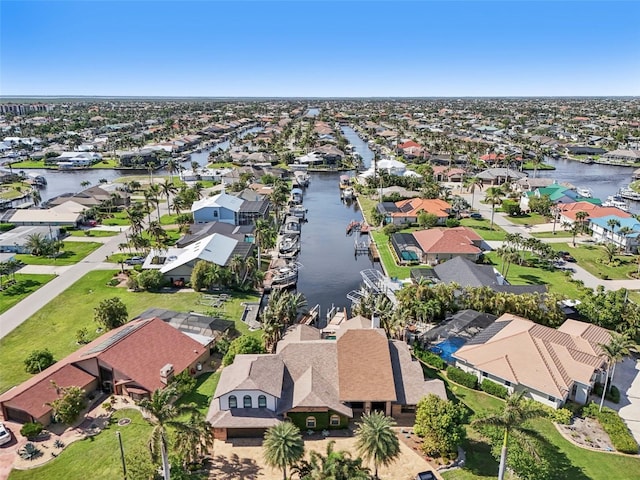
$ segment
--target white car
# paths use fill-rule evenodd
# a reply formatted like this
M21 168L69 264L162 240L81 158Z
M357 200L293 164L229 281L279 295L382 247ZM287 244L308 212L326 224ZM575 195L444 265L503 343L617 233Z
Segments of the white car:
M5 427L3 423L0 422L0 445L6 444L6 443L10 442L12 437L11 434L10 430L9 430Z

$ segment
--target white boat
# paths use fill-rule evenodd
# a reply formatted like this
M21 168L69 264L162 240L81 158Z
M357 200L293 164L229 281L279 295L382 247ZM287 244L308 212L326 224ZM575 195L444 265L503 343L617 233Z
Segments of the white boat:
M296 217L301 219L302 220L306 220L307 209L305 208L301 205L296 205L289 207L288 214Z
M279 268L275 270L271 281L272 286L283 285L294 285L297 281L298 275L298 271L301 265L293 262L285 266Z
M577 194L584 198L591 198L593 197L593 193L590 189L586 188L582 188L580 187L576 189Z
M355 194L354 189L349 187L341 191L341 196L343 200L352 200L355 198Z
M301 171L295 171L294 174L295 179L297 183L300 187L306 187L308 186L310 181L310 177L308 173Z
M299 235L287 235L282 237L282 239L279 245L279 249L280 253L285 254L299 251L300 246L299 239Z
M620 196L625 199L636 201L640 201L640 193L637 192L633 190L627 186L627 187L622 188L619 193Z
M602 203L602 207L614 207L626 212L629 212L629 207L623 197L617 194L615 195L608 196L606 201Z

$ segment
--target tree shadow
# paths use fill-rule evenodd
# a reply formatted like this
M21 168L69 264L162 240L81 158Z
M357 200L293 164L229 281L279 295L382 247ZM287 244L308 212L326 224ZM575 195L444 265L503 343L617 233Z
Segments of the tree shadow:
M212 464L210 468L210 478L215 478L219 480L235 480L239 479L252 480L257 479L259 474L262 469L253 459L247 458L241 458L236 454L232 454L229 458L221 455L215 456L212 460Z
M36 287L40 285L39 283L33 280L23 280L10 286L2 291L3 295L8 296L16 296L25 294L30 292L30 289Z

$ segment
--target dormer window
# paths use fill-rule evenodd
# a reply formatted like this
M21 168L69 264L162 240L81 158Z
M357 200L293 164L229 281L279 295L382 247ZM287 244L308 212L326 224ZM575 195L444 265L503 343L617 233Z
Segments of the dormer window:
M228 403L229 401L229 408L237 408L237 398L235 395L231 395L229 398Z
M243 407L246 408L252 408L252 399L250 395L245 395L243 399Z
M258 407L261 408L265 408L267 407L267 403L266 396L264 395L260 395L258 398Z

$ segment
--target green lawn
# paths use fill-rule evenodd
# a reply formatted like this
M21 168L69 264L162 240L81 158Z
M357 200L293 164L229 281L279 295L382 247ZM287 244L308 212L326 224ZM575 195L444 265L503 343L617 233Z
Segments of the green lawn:
M113 414L111 424L98 435L71 444L64 449L57 458L38 468L27 470L13 470L10 475L10 480L49 479L84 480L88 478L97 479L113 479L122 478L122 466L120 457L118 439L115 432L120 431L125 454L139 448L147 448L147 443L153 427L143 419L139 411L132 409L118 410ZM125 426L118 426L117 421L125 417L131 419L131 423ZM51 450L44 450L44 455L51 455Z
M545 216L535 213L530 213L532 214L527 214L513 217L508 215L504 217L510 222L519 225L537 225L547 223L550 221ZM561 230L561 226L558 222L557 227L557 231Z
M94 230L67 230L67 232L70 236L81 237L110 237L115 236L120 233L115 231L102 230L98 230L92 229Z
M14 258L28 265L72 265L80 261L97 249L103 245L101 243L93 242L64 242L64 247L61 253L56 258L46 257L38 257L28 254L17 254Z
M554 170L557 168L554 166L549 164L543 163L541 163L536 166L533 162L529 161L528 161L522 164L522 170L535 170L533 169L542 170Z
M366 222L370 225L375 225L371 217L371 212L376 206L379 202L377 196L374 200L367 195L363 194L358 194L357 199L360 206L360 209Z
M481 219L465 218L461 220L461 225L474 229L484 240L493 241L503 241L505 238L505 231L494 223L493 228L490 228L490 219L485 218Z
M101 223L108 226L128 226L131 224L127 219L126 213L122 211L118 212L114 212L109 218L104 219Z
M55 278L55 275L39 274L18 274L15 274L16 283L7 288L3 289L0 293L0 314L5 312L27 296L38 289L45 284ZM7 281L7 277L4 277L3 282Z
M538 238L566 238L571 239L573 235L571 232L563 231L565 230L556 229L555 235L553 232L541 232L531 233L531 236Z
M161 216L160 221L161 225L169 225L178 224L177 219L178 215L172 214L166 214Z
M513 285L535 285L546 284L551 292L559 293L573 299L580 298L582 295L577 284L569 281L569 277L562 270L549 270L538 267L521 266L513 262L510 266L507 274L509 283ZM502 269L502 261L495 252L490 252L484 255L500 272Z
M14 182L12 183L3 184L0 188L0 198L5 199L11 199L18 198L23 196L32 189L31 185L23 182Z
M220 376L220 371L216 372L208 372L201 375L197 378L196 388L190 393L185 395L178 400L178 404L183 404L194 403L202 414L205 416L209 408L210 402L215 392Z
M129 317L132 318L150 307L163 308L184 312L193 311L201 313L209 313L209 308L199 303L200 294L189 292L163 293L131 292L124 288L112 287L106 285L116 271L92 271L83 277L5 337L0 340L0 363L2 370L0 376L0 393L30 377L22 367L23 360L32 350L47 348L53 353L55 359L60 359L77 349L76 332L82 328L88 328L93 337L98 337L97 326L93 319L93 310L101 300L118 296L128 308ZM223 317L236 322L236 329L242 333L248 332L248 328L239 321L243 311L242 302L258 302L258 296L254 294L233 293L233 299L225 304L224 309L219 313ZM260 331L250 333L256 336L262 335Z
M410 277L410 273L411 267L405 266L400 266L397 264L389 242L389 238L381 230L371 231L371 235L375 242L379 252L381 261L384 267L386 274L390 277L395 277L399 279L405 279Z
M606 263L607 259L604 251L604 247L599 245L580 245L574 248L569 244L553 244L553 249L567 251L577 260L579 265L596 277L606 279L629 279L628 273L637 272L638 266L634 256L617 256L613 257L620 263L610 265Z

